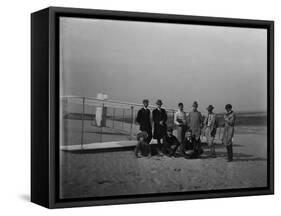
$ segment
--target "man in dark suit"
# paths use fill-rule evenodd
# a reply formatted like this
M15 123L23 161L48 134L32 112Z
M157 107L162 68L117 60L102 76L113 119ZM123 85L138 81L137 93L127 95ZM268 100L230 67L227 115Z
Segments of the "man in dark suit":
M153 138L157 139L157 150L158 154L162 155L161 148L161 139L166 135L167 129L166 120L167 122L167 114L165 109L161 108L162 104L162 102L161 100L157 100L156 104L157 106L157 108L153 110L152 115L153 120L154 124L154 129Z
M140 127L140 131L145 132L148 134L147 138L144 140L149 144L152 138L152 128L151 124L150 111L148 107L149 103L150 102L146 99L144 99L143 102L143 108L140 109L137 114L136 122L138 123Z

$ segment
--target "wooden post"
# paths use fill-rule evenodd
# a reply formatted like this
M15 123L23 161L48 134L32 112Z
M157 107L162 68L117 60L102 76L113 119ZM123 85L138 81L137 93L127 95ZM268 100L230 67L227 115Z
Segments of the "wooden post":
M175 114L175 110L173 110L173 114L172 119L173 124L172 124L174 128L175 126L174 120Z
M105 114L104 120L105 124L103 124L105 125L101 124L100 131L100 142L102 142L103 130L103 126L105 126L106 122L106 112ZM105 110L104 107L104 103L102 103L102 110L104 111Z
M123 111L122 122L122 129L124 129L124 123L125 119L124 121L125 115L125 109L123 107Z
M133 138L133 131L134 117L134 108L135 107L131 106L131 120L130 135L130 140L134 139Z
M113 110L112 123L112 128L114 128L115 116L116 108L114 106Z
M84 139L84 121L85 107L85 97L83 97L82 106L82 119L81 123L82 121L81 134L81 149L83 149Z

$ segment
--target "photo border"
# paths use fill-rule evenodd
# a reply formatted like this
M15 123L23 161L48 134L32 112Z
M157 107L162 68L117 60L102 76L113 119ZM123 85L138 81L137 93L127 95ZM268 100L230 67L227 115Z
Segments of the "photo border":
M84 9L52 7L48 8L49 16L49 95L50 93L49 102L49 151L49 208L55 208L81 206L119 204L153 202L183 200L215 198L260 195L274 194L274 21L254 20L210 17L179 15L163 14L132 12ZM59 56L59 17L86 18L105 19L147 22L170 23L234 27L259 28L267 29L267 124L267 146L268 153L267 168L267 187L255 188L213 190L182 192L152 194L130 195L80 198L62 199L59 196L60 187L59 174L59 167L60 163L59 156L60 151L59 146L59 105L60 74L59 65L60 61Z

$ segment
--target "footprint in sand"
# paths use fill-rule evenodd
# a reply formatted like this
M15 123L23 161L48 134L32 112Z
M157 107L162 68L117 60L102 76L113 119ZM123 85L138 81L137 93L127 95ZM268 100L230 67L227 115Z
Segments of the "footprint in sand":
M113 182L106 180L100 180L96 182L99 184L111 184Z
M157 184L158 185L162 184L161 183L161 181L159 179L155 178L153 178L152 181L153 182Z
M175 168L174 171L179 172L182 170L179 168Z

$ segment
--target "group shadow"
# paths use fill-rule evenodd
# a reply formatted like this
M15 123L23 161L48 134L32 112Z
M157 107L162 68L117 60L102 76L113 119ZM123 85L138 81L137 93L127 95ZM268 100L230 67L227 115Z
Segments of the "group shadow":
M126 147L118 148L98 149L85 149L73 150L69 151L67 150L63 150L63 152L73 154L94 154L112 152L132 151L133 152L135 147L133 146L130 146ZM251 161L267 161L267 159L262 157L256 157L255 155L242 153L240 152L235 152L235 147L240 147L244 145L234 144L233 145L234 149L233 156L233 160L236 161L244 162ZM207 144L206 143L202 143L203 154L199 157L197 158L186 158L189 159L204 159L202 160L209 159L213 159L213 158L210 153L210 151ZM215 146L216 150L220 150L216 152L216 158L227 158L227 152L225 146L221 144L216 144ZM151 157L155 157L159 156L157 149L157 145L155 144L151 144ZM184 157L179 155L175 157ZM220 149L225 149L225 151L220 151L222 150Z

